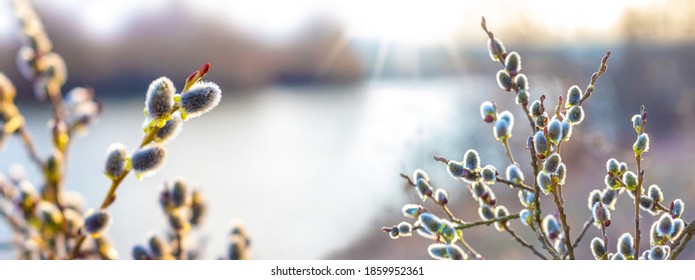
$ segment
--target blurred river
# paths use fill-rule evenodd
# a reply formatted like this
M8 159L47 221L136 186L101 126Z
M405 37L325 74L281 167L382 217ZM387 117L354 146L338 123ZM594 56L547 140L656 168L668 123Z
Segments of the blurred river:
M487 91L497 91L491 79L466 78L437 80L425 82L383 81L348 87L271 88L252 93L223 95L221 106L207 115L187 121L180 136L168 145L168 158L162 170L155 176L138 181L130 175L118 190L118 200L111 208L114 220L109 232L122 258L129 259L131 246L144 242L148 231L162 234L167 225L157 203L159 186L164 181L179 175L204 189L210 208L203 230L208 241L206 257L215 258L224 254L229 221L235 218L243 219L253 239L251 257L261 259L317 259L346 247L365 231L380 234L374 221L384 209L399 209L408 194L403 192L400 172L410 173L414 168L434 165L431 154L462 155L474 135L465 132L483 123L478 120L478 106L485 96L476 86L483 85ZM111 101L105 103L105 111L99 122L87 136L75 139L70 152L67 187L83 193L88 207L96 207L107 191L109 182L101 173L106 148L113 142L122 142L132 149L141 139L143 100ZM46 123L50 111L46 105L33 103L21 105L42 156L51 148ZM6 171L12 163L22 163L38 186L36 168L30 164L18 139L12 139L0 155L0 170ZM9 239L9 228L4 223L0 225L0 243ZM446 176L442 168L438 168L434 178ZM1 252L3 258L13 258L11 252ZM485 134L481 138L493 141L491 135ZM475 122L466 119L475 116Z

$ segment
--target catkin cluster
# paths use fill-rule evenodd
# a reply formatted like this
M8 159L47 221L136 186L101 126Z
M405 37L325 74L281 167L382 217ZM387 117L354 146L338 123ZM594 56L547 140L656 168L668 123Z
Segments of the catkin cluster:
M431 199L446 216L436 215L421 204L406 204L402 210L404 216L415 221L381 228L393 239L410 236L414 232L435 242L427 250L434 259L467 259L469 254L478 259L483 257L464 238L464 231L472 227L494 225L499 232L506 232L518 243L542 259L575 259L574 250L581 240L592 224L602 233L603 238L595 237L588 245L596 259L648 259L653 260L674 259L685 246L695 230L695 226L689 226L682 218L684 203L679 199L672 201L669 207L662 205L665 196L656 184L643 189L644 175L641 164L643 154L649 150L649 135L644 131L647 118L644 108L630 120L637 134L633 147L637 168L632 172L626 163L611 158L608 162L604 188L591 191L588 200L588 207L592 215L574 240L567 216L567 210L563 195L568 169L561 155L562 144L570 140L575 127L585 120L584 103L594 92L596 82L606 70L610 51L604 56L599 67L584 90L576 85L569 87L566 93L558 96L556 105L546 109L546 95L541 95L535 101L531 94L529 80L522 70L521 55L514 51L508 52L504 44L489 31L483 18L482 27L488 37L488 49L491 60L503 65L496 75L497 84L502 90L513 93L532 130L526 141L533 177L528 183L520 166L514 159L514 154L509 142L515 123L514 115L508 110L500 111L493 101L484 101L479 108L482 121L492 124L493 137L502 143L509 162L502 175L494 165L481 165L481 157L474 148L465 152L461 161L435 156L435 160L446 164L448 174L468 189L476 203L480 220L471 222L460 219L447 207L450 202L446 190L433 187L428 175L422 170L416 170L411 177L401 174L419 195L423 203ZM635 214L635 234L623 233L617 241L615 253L609 252L606 230L611 224L611 211L615 209L617 199L621 193L626 193L634 200ZM512 189L518 189L519 212L511 212L497 200L493 187L497 183L507 185ZM652 224L650 232L650 247L639 255L640 225L640 208L649 214L662 216ZM533 244L517 235L510 221L517 219L537 236L538 244ZM557 207L555 213L542 215L540 199L550 197Z

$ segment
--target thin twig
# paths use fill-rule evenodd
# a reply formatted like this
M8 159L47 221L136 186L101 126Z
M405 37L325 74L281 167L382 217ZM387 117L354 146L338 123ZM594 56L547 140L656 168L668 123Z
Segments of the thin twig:
M640 199L642 190L642 186L644 181L644 172L641 166L641 154L635 154L635 158L637 166L638 176L638 181L637 186L635 192L635 234L634 257L635 260L638 260L639 256L640 236L641 235L640 228ZM640 133L644 133L645 128L647 120L646 115L645 106L641 106L640 114L643 118L640 129Z
M544 260L548 259L532 245L519 236L505 223L503 226L506 232L508 232L513 238L514 239L524 247L525 247L531 250L535 255Z
M498 182L509 185L513 187L518 188L531 192L535 191L534 190L533 188L526 185L523 182L517 183L498 177L496 179L497 183Z
M474 255L476 259L483 260L485 259L482 255L477 252L470 244L466 242L463 236L463 234L462 234L460 235L459 236L459 242Z
M504 146L506 155L510 161L510 163L516 165L516 161L515 161L512 153L509 147L508 141L509 140L506 139L502 140L503 146Z
M44 168L44 164L41 158L38 153L32 137L26 127L24 123L17 129L17 133L19 134L24 145L32 161L39 167L42 172Z
M571 247L576 248L577 248L583 237L588 230L594 222L593 215L590 219L585 222L580 232L580 233L574 242L573 246Z
M507 216L496 218L488 220L483 220L472 222L460 222L458 226L454 227L457 229L465 229L483 225L488 226L497 222L505 222L511 220L517 219L519 218L519 214L517 212L516 214L512 214Z
M583 97L580 99L579 104L580 105L587 99L590 97L593 92L595 85L596 82L601 75L606 72L607 68L607 62L611 54L610 50L606 52L606 53L602 59L599 68L596 72L592 74L590 84L589 84L584 92Z

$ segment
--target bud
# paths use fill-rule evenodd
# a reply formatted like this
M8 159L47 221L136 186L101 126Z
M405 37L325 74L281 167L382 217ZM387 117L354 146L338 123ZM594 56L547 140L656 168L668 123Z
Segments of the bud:
M497 74L497 80L498 86L504 90L509 91L511 91L512 84L513 82L512 78L508 72L504 70L500 70Z
M524 209L519 212L520 218L520 222L525 225L527 226L531 225L532 221L531 220L532 218L530 210L526 209Z
M548 119L548 114L547 112L543 112L535 121L535 125L540 129L545 127Z
M457 180L464 176L468 173L461 162L450 160L447 164L447 170L450 176Z
M411 236L412 234L412 226L410 223L404 222L400 222L397 227L400 235L403 236Z
M481 203L479 209L478 208L478 213L481 219L486 220L491 220L495 218L495 213L492 208L485 204Z
M639 202L640 204L640 208L648 212L653 215L657 215L659 210L655 208L655 202L650 198L644 195L642 195Z
M505 217L509 215L509 212L505 206L500 205L495 208L495 218L498 219ZM495 228L500 232L504 231L504 227L509 224L509 220L504 222L496 222L495 224Z
M639 260L649 260L649 258L650 250L645 250L640 257Z
M163 164L166 154L165 150L163 146L155 145L151 145L153 144L141 148L134 153L131 158L131 162L132 168L135 172L137 177L141 178L149 176L155 173Z
M84 223L84 229L87 234L91 235L92 238L96 238L100 236L104 232L108 226L110 222L110 217L109 213L105 210L101 209L87 216Z
M16 89L9 79L6 77L4 73L0 72L0 101L5 102L9 102L13 101L16 95Z
M563 137L562 130L562 125L561 123L558 119L554 118L549 122L548 127L547 139L552 143L557 145L561 141Z
M552 154L546 158L544 165L544 170L548 173L554 173L558 170L558 166L559 166L561 162L561 158L559 154L555 153Z
M511 122L506 121L506 119L501 119L501 118L496 121L494 126L493 129L493 133L495 137L498 141L504 141L509 138L511 137L511 132L513 125L513 118L510 118ZM504 111L507 112L509 111Z
M176 91L174 84L168 77L160 77L152 82L147 89L145 106L147 111L148 116L149 116L156 120L166 118L173 107L174 103L174 95Z
M626 259L625 255L619 252L611 256L610 260L626 260Z
M569 141L570 138L572 134L572 126L566 119L561 122L562 140L565 141Z
M437 243L430 245L428 248L428 252L431 257L435 259L442 260L450 259L449 258L449 256L447 252L448 245L446 244Z
M534 136L534 149L537 155L538 156L542 155L543 156L548 153L548 148L549 150L548 143L546 137L543 133L543 131L538 131Z
M50 230L52 232L59 232L62 228L64 222L64 218L62 213L58 207L54 204L43 200L38 202L35 208L34 214L39 220L44 229Z
M600 228L601 222L603 222L603 225L606 226L606 227L610 225L611 219L610 210L604 205L600 203L598 203L593 205L592 210L592 215L595 225Z
M474 182L472 185L472 195L474 199L479 200L480 200L485 203L490 205L494 205L495 203L495 198L494 194L490 188L485 184L481 182Z
M534 193L526 190L520 190L518 193L518 197L520 201L521 204L525 207L531 208L531 207L534 203L535 197Z
M488 39L488 47L490 58L494 61L498 61L502 58L503 59L506 55L506 51L504 46L501 40L500 40L496 38L492 39Z
M438 232L443 240L444 241L448 244L452 244L454 242L458 239L458 234L457 236L456 230L452 223L446 220L441 220L441 223L440 228Z
M617 252L629 258L634 255L634 240L631 234L629 233L624 233L619 237L617 245Z
M661 235L660 234L658 228L659 222L657 221L653 223L650 229L650 243L652 246L656 245L660 245L664 243L664 240L665 236Z
M246 240L240 235L232 235L230 238L230 242L228 248L228 258L231 260L244 260L248 259L248 255L247 244Z
M495 183L497 175L497 171L495 167L491 165L487 165L482 169L481 174L482 180L487 184L491 185Z
M44 73L45 77L49 79L50 83L55 83L55 85L62 86L65 82L67 78L67 68L63 58L59 55L53 52L46 54L41 57L42 62L45 68Z
M628 167L627 163L623 162L621 162L620 165L619 171L620 169L620 174L623 174L628 171Z
M407 204L402 207L402 212L405 217L417 219L422 212L426 212L426 208L425 210L422 206L415 204Z
M644 133L642 133L637 137L636 141L633 145L633 149L636 156L640 156L643 152L647 152L649 149L649 139L648 134Z
M607 254L607 249L602 239L598 238L599 237L594 237L591 242L591 250L593 255L595 259L599 260L604 258Z
M191 216L189 220L190 224L196 226L201 224L207 209L207 205L201 191L197 190L193 190L191 197Z
M631 120L633 127L638 134L641 134L643 121L642 116L639 114L635 114L631 119Z
M182 232L186 232L190 229L190 225L188 221L188 219L183 211L170 211L167 215L170 227L175 231Z
M619 163L616 159L612 158L608 160L606 164L607 173L608 173L615 175L619 175L620 174L620 170Z
M673 218L669 215L667 214L663 214L661 218L657 221L658 224L656 229L659 236L667 236L672 234L674 230L674 223Z
M183 120L197 117L213 109L219 104L221 97L221 90L217 84L210 82L199 82L191 86L189 90L181 94L181 116Z
M582 106L573 106L568 110L567 115L567 119L570 124L574 126L575 125L580 124L584 119L584 112Z
M617 198L618 192L609 188L606 188L602 191L601 196L601 200L603 204L607 206L610 210L615 210L615 205L617 201Z
M665 245L663 246L656 246L652 247L650 251L649 258L651 260L665 260L669 257L670 253L670 247Z
M433 189L429 182L424 180L425 179L418 179L416 182L416 186L415 186L421 199L424 201L428 198L427 197L431 196L433 192Z
M526 76L526 75L519 73L514 78L514 82L517 86L520 91L523 90L528 90L529 88L528 80Z
M477 151L473 149L470 149L465 152L464 157L464 167L467 169L472 171L477 170L480 168L480 157Z
M682 215L684 208L684 204L682 200L680 199L675 199L671 204L669 213L674 219L676 218L680 218Z
M81 214L77 211L71 208L65 208L63 211L63 215L65 222L65 232L71 237L77 236L79 231L84 225L84 220Z
M441 205L446 205L448 202L448 195L445 189L437 189L435 192L434 196L435 202Z
M177 208L187 205L189 201L189 197L188 188L185 182L181 179L177 179L173 181L169 196L171 200L173 206Z
M558 254L563 255L567 254L567 248L563 240L561 239L556 239L553 245L553 246L555 250Z
M588 206L589 210L592 210L595 204L601 202L601 191L596 189L595 189L591 191L588 198Z
M532 104L531 102L530 110L531 116L535 118L536 118L542 115L544 111L541 103L539 100L535 100Z
M467 254L463 252L461 248L454 244L448 244L446 250L447 256L448 254L449 259L454 260L465 260L468 258Z
M515 101L517 105L518 104L525 106L527 105L530 98L530 93L528 89L520 89L517 93ZM522 74L516 77L518 78L520 76L524 75Z
M413 180L418 181L416 180L423 179L428 182L430 181L429 177L425 171L421 169L416 169L413 173Z
M672 233L667 237L672 241L680 237L681 233L683 232L685 228L685 224L683 220L681 218L677 218L673 220L673 229Z
M392 227L388 233L389 233L389 237L394 240L399 238L400 237L400 233L398 228L396 227Z
M548 194L552 191L552 185L553 183L551 178L549 174L545 172L542 171L538 173L537 178L537 182L540 188L543 192L543 193L547 195Z
M126 152L126 147L122 144L118 143L114 143L109 146L106 153L106 159L104 171L105 175L111 179L114 180L122 176L128 168L128 160Z
M521 59L518 53L514 51L512 51L506 56L505 63L505 70L512 76L516 76L517 74L521 69Z
M621 185L620 181L619 181L617 176L606 175L604 179L604 182L606 186L612 190L616 190L620 189Z
M622 179L624 184L626 185L626 189L633 191L636 189L638 182L637 174L636 176L634 172L629 171L624 174Z
M547 215L543 220L542 227L544 231L550 240L557 238L561 231L561 229L557 220L554 215Z
M160 128L156 132L153 140L158 143L163 144L175 138L179 134L182 129L183 124L179 114L174 114L170 120L166 121L166 123Z
M431 233L435 233L438 232L442 224L440 219L431 213L426 212L420 214L418 220L423 227L425 229Z
M661 202L664 200L664 196L659 186L657 185L650 185L648 189L648 195L650 198L651 199L656 202Z
M144 247L140 245L135 245L137 246L134 246L131 252L133 260L150 260L150 258L145 247Z
M497 114L496 109L493 103L489 101L486 101L481 104L480 108L481 116L484 121L488 123L491 123L496 120L496 116Z
M513 164L508 166L506 170L506 174L507 180L511 181L518 184L519 183L523 182L524 178L523 171L522 173L521 169L516 165Z
M574 86L570 87L567 93L567 100L566 107L568 108L570 107L579 105L580 100L583 96L582 90L576 85L572 85Z
M566 166L564 163L560 163L558 167L556 172L553 174L553 178L558 184L563 185L565 184L566 172Z
M170 257L171 251L169 248L168 244L161 239L157 236L151 233L148 239L148 246L152 255L152 259L166 259Z

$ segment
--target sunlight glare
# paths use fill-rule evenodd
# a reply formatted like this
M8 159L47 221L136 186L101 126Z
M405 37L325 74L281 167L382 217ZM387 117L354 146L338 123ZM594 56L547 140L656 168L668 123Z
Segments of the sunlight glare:
M333 6L357 38L389 41L395 44L415 44L422 45L437 44L453 34L456 28L460 25L461 15L457 13L461 7L461 2L455 2L443 0L416 0L410 1L388 0L380 1L361 1L346 3L340 3Z

